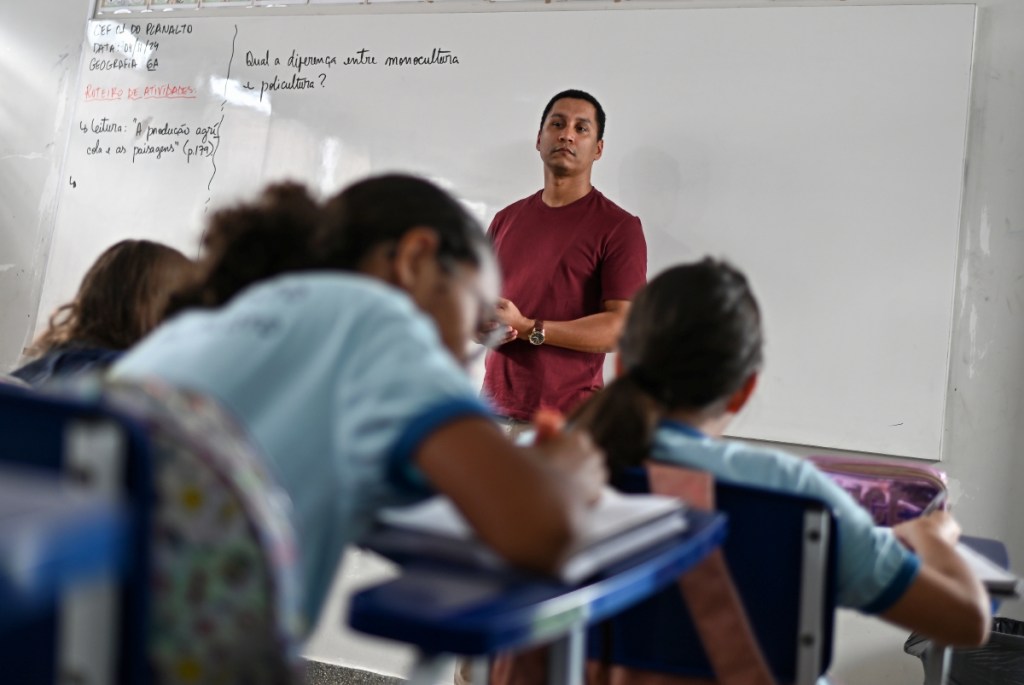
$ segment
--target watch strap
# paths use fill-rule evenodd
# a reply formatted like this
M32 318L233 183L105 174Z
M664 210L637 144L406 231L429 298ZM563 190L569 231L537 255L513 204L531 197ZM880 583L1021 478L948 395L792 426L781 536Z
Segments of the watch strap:
M538 346L543 344L545 340L544 322L539 319L535 319L531 333L526 337L531 344Z

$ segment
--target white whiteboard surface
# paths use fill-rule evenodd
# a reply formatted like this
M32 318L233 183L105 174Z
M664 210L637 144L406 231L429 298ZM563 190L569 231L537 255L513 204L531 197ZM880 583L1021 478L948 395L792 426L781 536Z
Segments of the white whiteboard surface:
M644 221L653 275L671 263L711 254L729 259L749 274L764 310L768 358L760 390L733 433L759 439L885 454L939 459L947 383L975 14L974 5L631 9L619 4L582 11L550 6L503 12L509 5L456 13L424 4L414 13L374 13L372 6L332 15L214 17L147 14L90 23L47 273L40 304L40 320L73 294L83 273L101 251L120 238L147 236L194 254L206 210L254 193L269 180L296 178L327 194L370 172L403 170L426 175L457 194L485 223L505 205L540 188L543 178L534 143L542 108L552 93L574 86L595 93L608 111L605 156L595 164L594 185ZM387 58L432 58L432 64L386 64ZM317 58L300 69L287 63L295 56ZM267 90L275 80L303 88Z

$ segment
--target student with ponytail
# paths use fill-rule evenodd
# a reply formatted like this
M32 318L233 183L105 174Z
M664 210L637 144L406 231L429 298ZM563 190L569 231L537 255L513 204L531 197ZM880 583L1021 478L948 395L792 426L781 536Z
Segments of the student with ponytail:
M808 462L781 452L721 439L723 433L754 392L762 362L763 341L760 310L744 276L726 263L707 258L701 262L673 267L652 280L633 302L619 347L619 377L576 412L575 423L589 429L598 445L604 449L612 472L652 459L710 472L721 481L807 495L825 500L838 512L839 540L838 602L926 635L945 645L978 645L986 640L990 616L986 592L953 549L961 530L948 513L939 511L889 529L875 527L870 516L844 491Z

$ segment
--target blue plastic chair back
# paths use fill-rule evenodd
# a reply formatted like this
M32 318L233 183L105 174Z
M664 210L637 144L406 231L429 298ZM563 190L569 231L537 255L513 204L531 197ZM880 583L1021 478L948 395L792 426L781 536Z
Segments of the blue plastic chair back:
M232 685L280 685L299 681L305 622L300 610L301 587L297 551L287 495L279 488L241 427L211 399L156 384L100 384L97 378L84 378L62 388L60 397L14 388L0 388L0 432L6 437L0 449L0 462L58 472L70 478L118 458L125 466L121 488L130 518L129 566L116 609L119 632L111 641L117 658L110 685L177 683ZM48 613L0 634L0 657L18 685L51 685L61 677L56 671L60 611L55 603Z
M771 670L779 682L795 682L798 670L798 643L811 639L817 642L821 675L831 662L833 622L835 606L836 531L834 518L828 515L829 542L824 580L824 606L815 636L800 635L800 605L806 513L829 511L823 501L746 486L715 483L716 508L729 516L729 532L722 549L753 628ZM672 587L590 631L588 646L589 657L627 667L687 677L713 677L713 673L678 587ZM626 492L648 492L647 472L636 468L613 479L617 487Z
M130 544L128 568L121 583L117 673L121 682L145 682L146 667L143 657L148 613L148 558L146 554L151 500L150 454L147 440L140 426L121 415L94 403L46 395L4 384L0 386L0 462L66 473L69 437L76 428L107 423L120 429L125 467L123 489L130 516ZM57 682L55 656L57 652L58 610L56 606L4 635L0 641L0 659L12 681L27 684Z

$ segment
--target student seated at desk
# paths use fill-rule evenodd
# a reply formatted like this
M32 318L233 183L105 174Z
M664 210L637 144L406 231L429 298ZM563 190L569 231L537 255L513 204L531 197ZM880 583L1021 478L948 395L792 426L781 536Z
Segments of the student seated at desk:
M634 467L651 458L709 472L719 480L811 496L825 500L839 513L837 603L881 617L949 645L979 645L987 639L990 609L985 591L953 548L961 530L948 513L940 511L887 529L876 527L870 516L844 491L809 462L781 452L722 439L722 434L753 393L762 363L762 332L759 308L743 275L724 262L708 260L671 268L654 279L635 298L619 346L619 377L577 412L576 423L589 428L597 443L605 450L611 470Z
M208 229L199 283L171 300L172 317L114 366L114 378L155 378L209 395L233 411L255 439L292 501L304 577L304 608L310 621L317 619L346 545L360 537L381 507L413 502L435 491L449 495L484 541L513 564L541 571L552 570L572 540L578 514L599 492L605 473L602 457L584 432L555 434L537 448L520 448L505 439L461 366L479 347L472 338L494 327L500 280L483 230L456 200L426 181L406 176L382 176L355 183L321 207L298 185L270 187L257 202L216 213Z
M73 301L62 306L51 316L47 330L38 337L28 352L36 358L13 372L12 376L35 387L56 376L67 376L90 370L105 368L156 326L172 291L182 285L192 273L195 264L180 252L165 245L145 240L124 240L108 248L88 270Z

